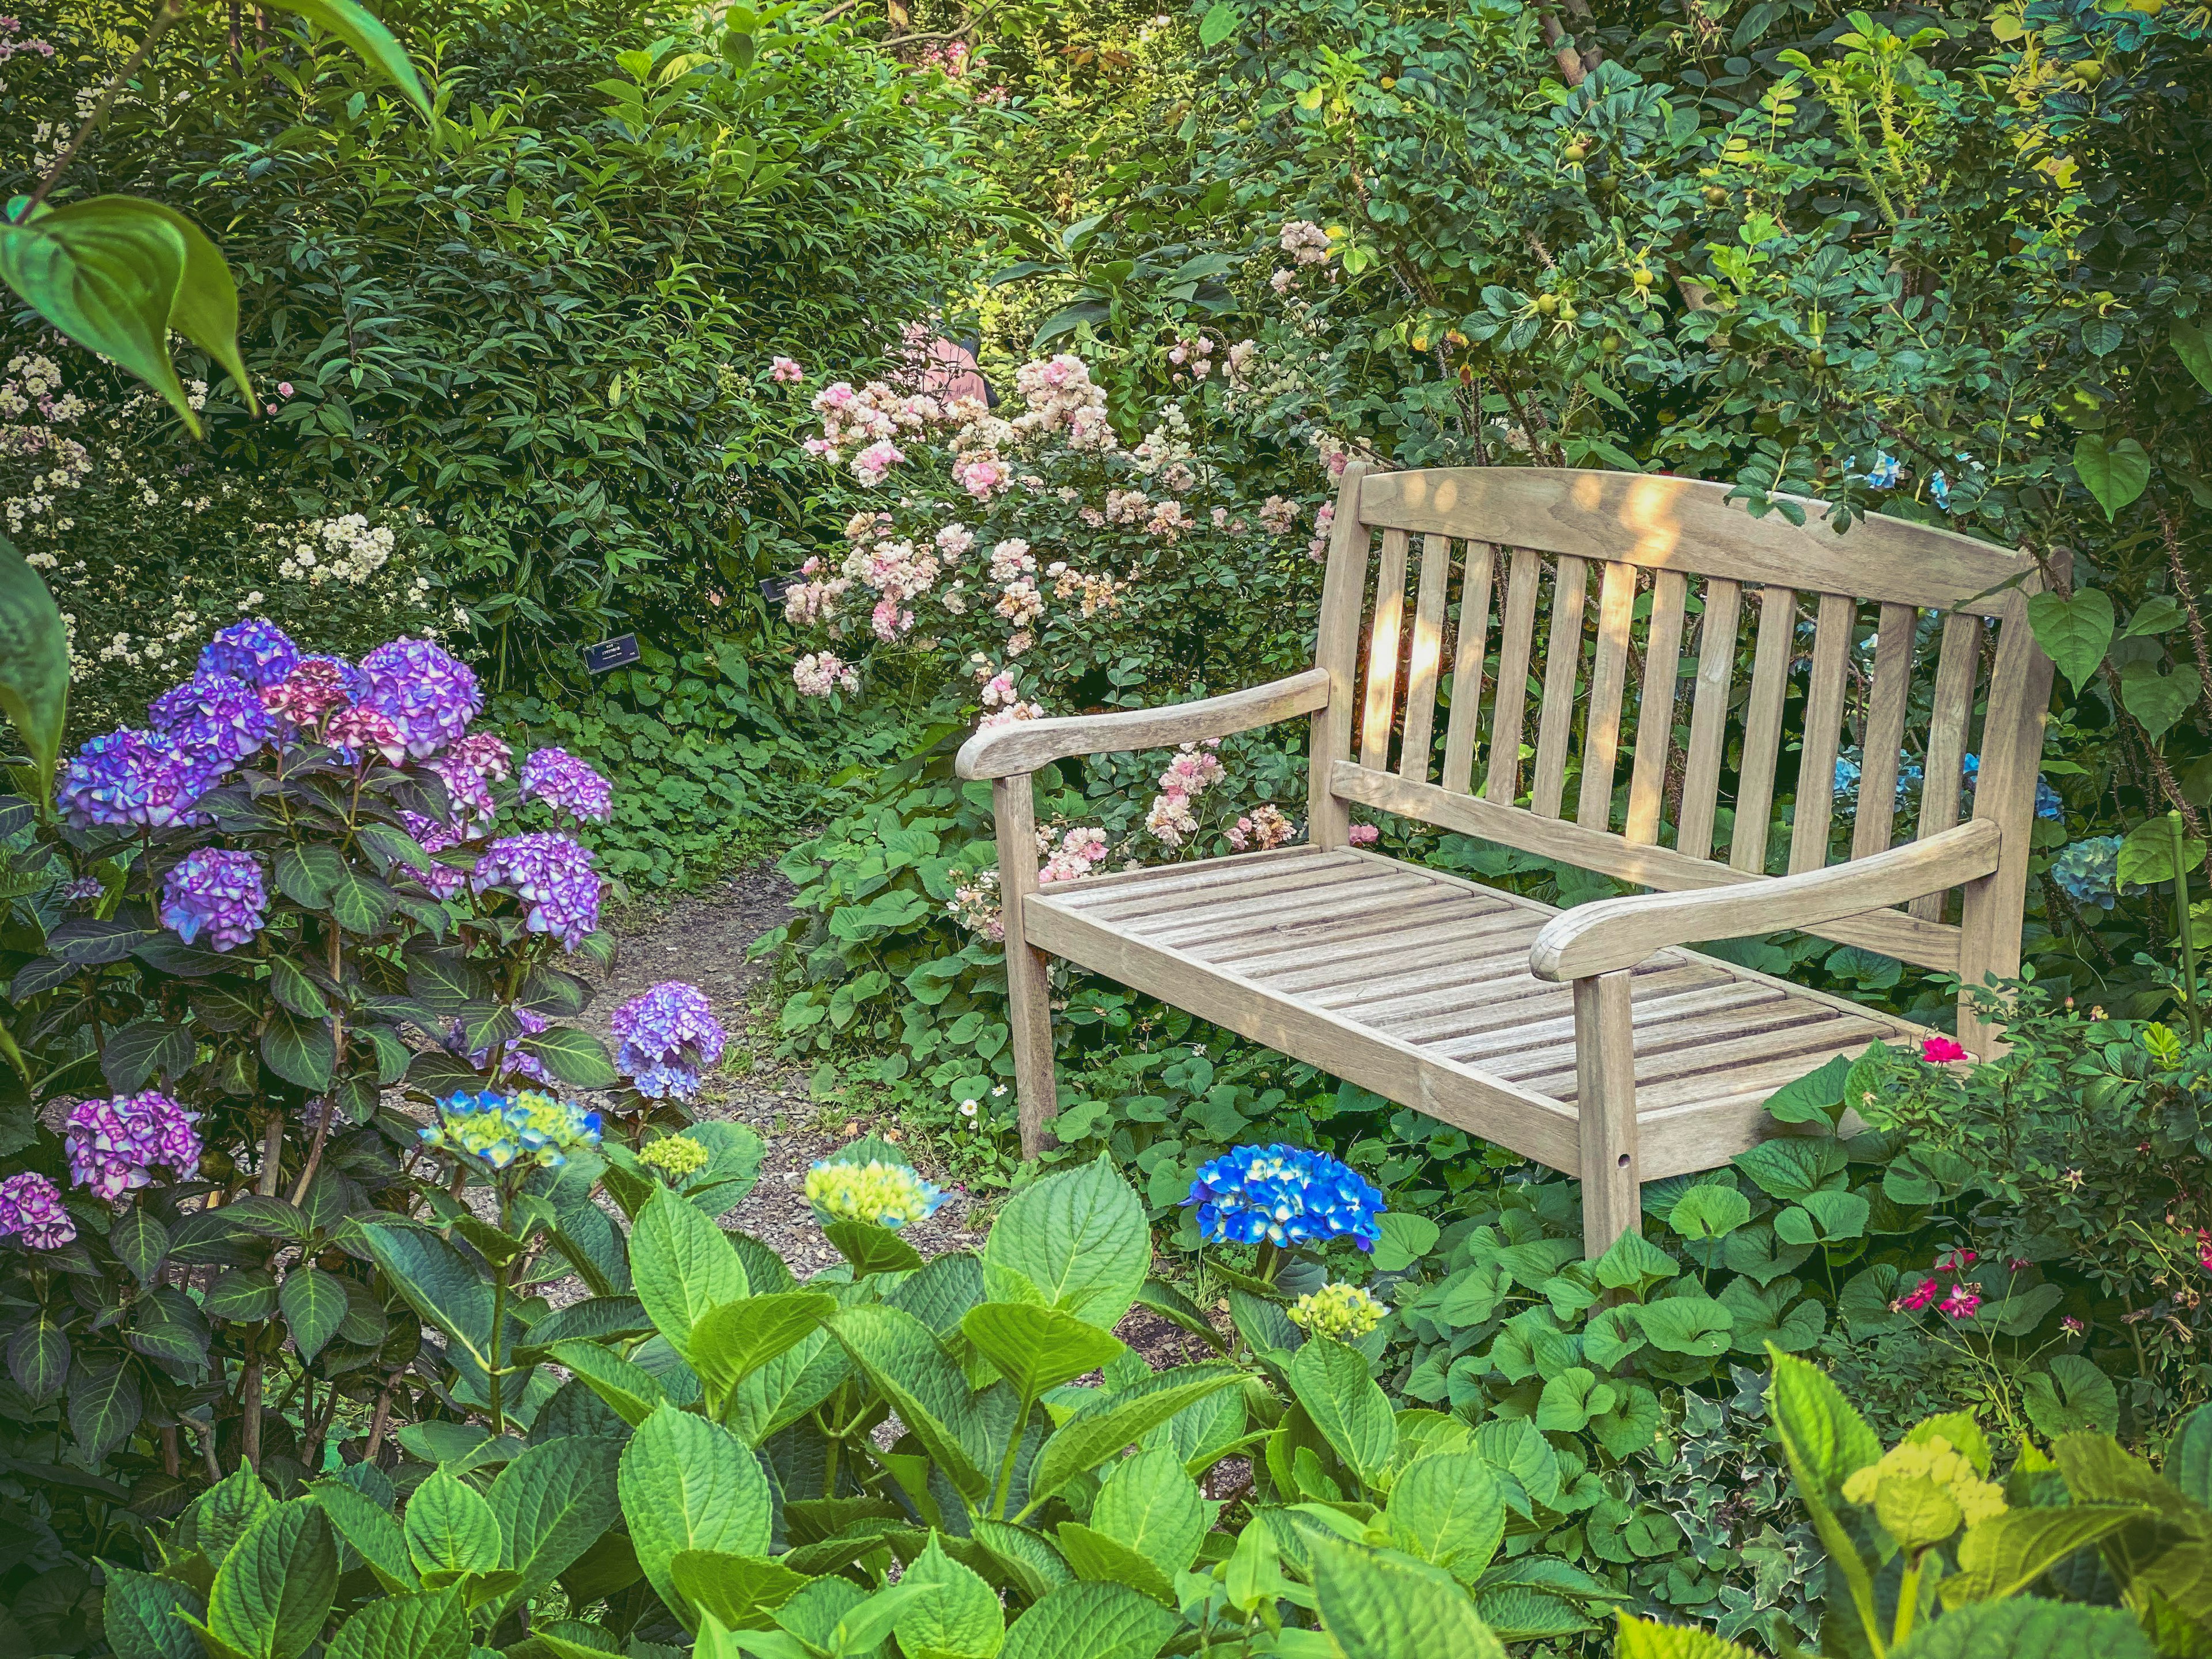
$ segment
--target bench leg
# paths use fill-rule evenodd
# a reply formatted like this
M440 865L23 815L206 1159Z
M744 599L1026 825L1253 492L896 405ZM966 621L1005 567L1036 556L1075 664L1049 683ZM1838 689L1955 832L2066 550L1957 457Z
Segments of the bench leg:
M994 779L993 797L999 855L1009 1002L1010 1044L1014 1060L1023 1157L1030 1160L1053 1144L1048 1123L1056 1112L1056 1090L1045 954L1027 945L1022 906L1037 890L1038 858L1030 774Z
M1640 1193L1629 971L1619 970L1575 980L1573 988L1576 1032L1585 1256L1601 1256L1622 1233L1640 1227Z

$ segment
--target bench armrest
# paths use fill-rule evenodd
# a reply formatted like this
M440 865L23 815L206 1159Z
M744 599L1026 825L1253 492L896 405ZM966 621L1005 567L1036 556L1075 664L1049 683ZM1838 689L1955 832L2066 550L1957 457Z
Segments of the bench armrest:
M1229 694L1158 708L1012 722L974 733L959 750L954 769L963 779L992 779L1030 774L1061 757L1168 747L1231 734L1315 711L1328 703L1332 679L1326 670L1314 668L1270 684Z
M1543 927L1531 947L1531 970L1538 979L1565 981L1633 967L1666 946L1802 927L1881 909L1988 875L1998 866L2002 836L1995 822L1977 818L1935 836L1847 863L1772 878L1756 878L1715 888L1633 896L1597 902L1559 914Z

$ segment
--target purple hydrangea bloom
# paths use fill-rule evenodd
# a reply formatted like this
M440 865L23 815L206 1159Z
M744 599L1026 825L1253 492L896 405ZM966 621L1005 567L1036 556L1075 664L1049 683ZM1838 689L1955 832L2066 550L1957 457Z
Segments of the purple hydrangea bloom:
M73 1221L63 1206L59 1190L47 1176L26 1170L0 1182L0 1237L16 1236L30 1249L55 1249L73 1241L77 1235Z
M483 702L474 671L435 644L427 641L402 638L376 647L362 660L361 668L368 683L367 702L389 714L404 736L409 755L424 759L459 739Z
M225 675L256 690L283 680L300 660L300 651L283 630L264 618L248 618L219 631L201 653L198 666L201 672Z
M598 925L600 880L592 869L592 853L568 836L542 832L506 837L492 842L476 866L471 882L478 893L495 887L508 889L526 903L526 929L557 936L566 949L573 952Z
M65 902L76 904L92 903L100 899L105 892L105 883L98 877L88 876L72 879L62 887L59 896Z
M466 736L455 744L447 757L453 762L474 771L488 781L504 781L513 771L512 750L505 741L493 733L481 732Z
M612 1016L611 1027L617 1043L617 1067L630 1076L640 1093L653 1098L689 1098L699 1086L702 1067L713 1066L723 1051L726 1036L703 992L681 981L659 983L621 1006Z
M489 824L497 812L486 776L449 753L429 760L427 769L443 781L460 823L466 824L472 819L478 824Z
M203 847L188 853L163 878L160 913L161 921L191 945L204 930L213 950L223 952L250 941L262 927L268 901L260 864L251 853Z
M427 817L403 809L400 814L404 827L423 849L433 854L458 844L464 837L450 827ZM467 872L453 866L441 863L434 858L428 871L410 872L441 900L453 898L466 883Z
M57 795L73 827L97 824L160 828L194 819L188 808L215 781L216 773L148 732L125 728L88 740L69 763Z
M541 799L551 806L568 812L578 820L606 821L611 815L612 796L611 782L588 764L556 747L535 750L526 760L521 769L520 791L524 799Z
M64 1137L73 1181L103 1199L113 1200L125 1191L149 1184L152 1165L163 1165L181 1178L197 1170L203 1146L193 1126L198 1116L158 1091L150 1090L137 1095L79 1102L64 1122Z
M228 676L202 672L155 699L149 712L153 730L168 738L179 750L216 770L227 769L261 747L270 734L270 720L258 692Z
M503 1055L500 1077L501 1081L522 1077L550 1086L552 1082L538 1059L510 1041ZM523 1036L534 1036L548 1030L549 1021L528 1007L516 1006L513 1010L520 1025ZM450 1051L461 1054L465 1034L460 1021L453 1022L446 1045ZM489 1047L467 1052L469 1063L482 1069L490 1058Z

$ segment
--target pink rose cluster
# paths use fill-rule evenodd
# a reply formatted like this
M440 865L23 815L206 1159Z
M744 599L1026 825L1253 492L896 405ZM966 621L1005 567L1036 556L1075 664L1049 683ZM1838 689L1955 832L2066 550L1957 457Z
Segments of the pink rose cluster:
M1303 220L1290 220L1283 225L1279 234L1279 246L1299 265L1314 265L1325 263L1330 256L1330 241L1327 232L1317 223Z
M1249 814L1243 815L1224 833L1231 848L1237 851L1267 850L1287 843L1295 835L1295 824L1272 802L1255 807Z
M1160 792L1151 805L1146 823L1148 831L1169 848L1180 848L1199 828L1192 801L1222 781L1226 775L1215 752L1219 740L1212 739L1202 744L1183 744L1158 778Z
M850 466L854 475L865 487L877 487L892 466L903 464L907 458L893 441L902 432L917 433L946 420L945 407L927 395L906 396L881 382L871 382L857 390L848 382L838 380L815 395L811 407L823 418L823 435L804 441L805 453L836 465L848 450L856 450Z
M1039 832L1040 848L1047 855L1037 876L1041 884L1073 881L1089 874L1109 857L1106 833L1103 828L1078 828L1066 830L1057 847L1050 846L1048 832Z
M805 372L800 364L790 357L784 356L776 356L772 358L770 373L772 380L778 384L798 384L805 380Z
M831 653L826 651L801 657L793 668L793 682L801 696L824 697L839 690L848 695L859 692L860 682L859 672Z

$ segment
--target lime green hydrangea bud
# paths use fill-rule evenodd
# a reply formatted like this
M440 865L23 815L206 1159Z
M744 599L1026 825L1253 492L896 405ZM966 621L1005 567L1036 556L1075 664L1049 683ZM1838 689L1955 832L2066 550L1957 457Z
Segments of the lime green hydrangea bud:
M1889 1449L1879 1462L1854 1472L1844 1483L1843 1494L1851 1503L1880 1506L1881 1487L1892 1481L1924 1480L1952 1498L1968 1528L2002 1513L2008 1508L2002 1486L1981 1478L1972 1462L1940 1433L1918 1441L1905 1441Z
M1310 1334L1349 1342L1365 1336L1375 1329L1386 1311L1382 1304L1364 1287L1334 1282L1299 1297L1287 1310L1290 1320Z
M705 1168L711 1158L707 1147L685 1136L667 1136L650 1143L636 1155L639 1164L658 1171L672 1182L678 1182Z
M876 1161L862 1164L822 1161L811 1165L805 1184L805 1195L823 1221L855 1220L896 1229L927 1218L944 1201L945 1194L908 1167Z

